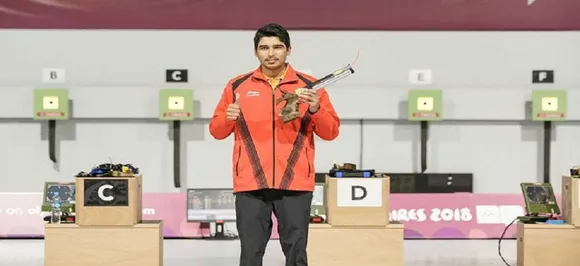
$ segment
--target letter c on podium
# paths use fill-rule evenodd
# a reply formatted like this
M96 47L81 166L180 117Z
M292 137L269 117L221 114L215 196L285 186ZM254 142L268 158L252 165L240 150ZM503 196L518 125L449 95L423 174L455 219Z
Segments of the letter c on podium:
M109 190L114 188L112 185L108 184L101 186L98 190L98 194L99 198L103 200L104 201L111 201L115 198L112 196L106 196L105 197L104 192L106 189L110 189Z

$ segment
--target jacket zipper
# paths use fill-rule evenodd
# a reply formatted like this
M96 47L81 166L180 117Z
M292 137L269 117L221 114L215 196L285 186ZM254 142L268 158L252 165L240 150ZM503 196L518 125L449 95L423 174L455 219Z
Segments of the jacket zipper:
M236 161L236 167L235 165L236 172L236 176L240 175L239 174L238 167L240 159L241 153L241 146L239 146L238 149L238 157Z
M306 153L306 157L308 166L308 173L307 178L310 178L311 168L309 157L308 153L308 149L305 149Z
M276 186L275 182L276 180L275 176L276 156L276 151L275 146L276 141L275 126L275 113L276 109L275 100L275 95L276 89L279 87L276 87L272 92L272 132L273 136L272 141L272 149L273 147L272 153L273 162L272 179L273 180L272 187L275 188Z

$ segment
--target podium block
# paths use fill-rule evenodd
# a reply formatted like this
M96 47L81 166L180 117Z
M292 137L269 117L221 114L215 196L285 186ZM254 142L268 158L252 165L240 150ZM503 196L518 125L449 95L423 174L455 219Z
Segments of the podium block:
M390 201L390 178L386 176L371 178L335 178L328 176L326 177L325 192L327 211L327 223L333 226L376 226L383 227L389 223Z
M567 176L562 176L562 206L563 218L565 223L577 226L580 226L580 200L579 196L580 186L580 179Z
M404 266L404 250L403 246L404 236L404 229L402 224L393 223L380 227L376 226L370 227L359 226L353 227L337 227L326 224L311 224L308 239L308 266L352 266L356 265L373 266Z
M76 224L86 226L109 226L134 225L138 223L142 220L142 176L138 175L133 177L76 177Z
M561 225L553 224L527 224L519 223L517 229L517 266L543 266L547 265L554 266L565 266L578 265L580 258L580 229L568 224Z
M45 224L45 257L44 266L143 266L163 266L163 228L162 221L148 221L131 226L79 226L75 224Z

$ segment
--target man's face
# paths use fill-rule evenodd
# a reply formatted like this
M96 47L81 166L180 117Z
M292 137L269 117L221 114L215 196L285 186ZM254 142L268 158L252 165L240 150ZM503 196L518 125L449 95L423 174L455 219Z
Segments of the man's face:
M277 37L262 37L259 42L255 53L259 60L262 66L268 69L273 70L278 69L286 63L286 59L289 54L290 56L291 49L287 48L283 42Z

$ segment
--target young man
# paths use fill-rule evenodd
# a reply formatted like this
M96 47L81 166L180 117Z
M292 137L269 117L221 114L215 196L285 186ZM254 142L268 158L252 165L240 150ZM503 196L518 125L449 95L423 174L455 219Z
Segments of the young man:
M233 187L236 197L237 228L241 243L240 266L261 266L266 246L271 236L272 224L272 213L276 216L282 249L286 257L286 266L307 266L306 252L312 195L314 188L314 161L315 151L313 133L317 134L321 139L332 140L338 137L340 122L325 90L308 90L302 89L316 80L312 77L296 71L285 61L291 50L290 37L287 31L280 25L270 24L259 29L254 36L254 49L261 66L252 72L241 75L229 81L225 88L209 125L211 135L218 140L225 139L233 132L235 136L233 155ZM288 92L300 94L299 115L298 119L284 123L278 115L285 103L276 104L276 100Z

